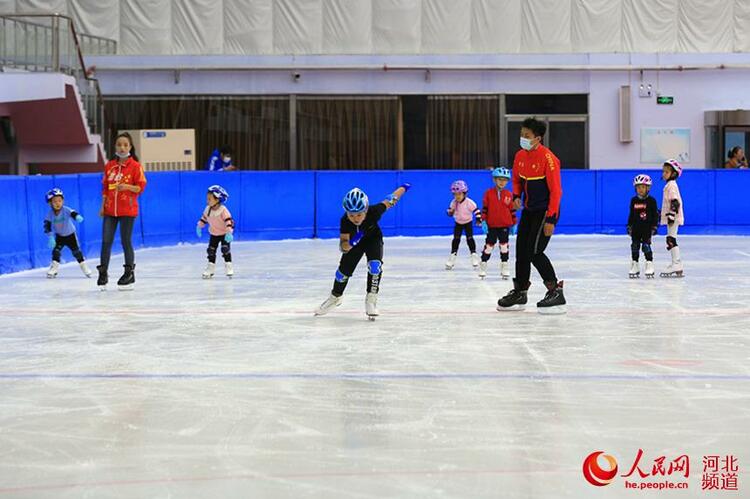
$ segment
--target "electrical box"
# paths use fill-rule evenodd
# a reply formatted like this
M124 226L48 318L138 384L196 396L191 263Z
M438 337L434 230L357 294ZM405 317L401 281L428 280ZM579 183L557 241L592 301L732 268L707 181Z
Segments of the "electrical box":
M195 147L195 129L150 129L148 130L123 130L119 132L127 132L133 137L133 145L140 162L146 171L167 171L196 170Z

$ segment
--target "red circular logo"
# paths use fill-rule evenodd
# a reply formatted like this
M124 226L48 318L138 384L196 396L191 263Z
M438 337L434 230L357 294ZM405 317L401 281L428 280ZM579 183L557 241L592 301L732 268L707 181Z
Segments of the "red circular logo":
M593 485L601 487L610 484L617 474L618 467L616 459L610 455L605 454L601 451L596 451L586 457L583 463L583 474L587 481ZM599 465L598 458L601 455L609 463L609 469L605 470Z

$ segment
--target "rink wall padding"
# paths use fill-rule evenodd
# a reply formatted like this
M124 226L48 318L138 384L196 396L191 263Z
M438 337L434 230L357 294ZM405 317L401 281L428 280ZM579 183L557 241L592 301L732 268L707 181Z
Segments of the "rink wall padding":
M138 248L188 243L205 243L208 239L197 240L194 228L204 206L207 186L217 183L225 187L231 195L227 205L236 221L236 240L270 240L337 236L343 194L355 185L366 191L372 203L378 202L404 181L414 185L403 201L383 216L381 225L386 235L450 235L454 221L444 213L451 199L449 188L451 181L461 178L469 183L470 195L480 206L484 191L492 185L488 170L415 170L411 171L280 171L212 173L208 172L173 172L147 173L148 185L140 199L141 213L136 224L134 243ZM87 258L97 261L101 239L101 220L98 215L101 199L101 174L75 174L47 176L0 176L0 193L4 202L4 220L0 227L0 274L49 265L50 254L43 231L43 219L49 208L44 199L45 192L54 186L64 189L66 205L78 210L86 218L78 228L78 236ZM660 206L663 183L658 170L563 170L563 199L557 232L571 234L624 234L629 200L633 195L632 178L637 173L646 172L654 179L652 193ZM681 228L680 234L750 234L750 170L686 170L679 182L685 206L686 226ZM63 261L72 261L71 255L64 249ZM121 251L117 234L113 252Z

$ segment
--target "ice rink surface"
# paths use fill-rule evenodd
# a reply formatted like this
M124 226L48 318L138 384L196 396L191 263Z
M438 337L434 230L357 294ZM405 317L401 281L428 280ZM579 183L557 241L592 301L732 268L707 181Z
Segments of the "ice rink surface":
M750 239L741 237L680 237L686 277L682 279L628 280L629 240L625 237L555 236L548 252L564 285L570 313L554 317L537 315L533 305L544 293L537 273L533 271L529 310L517 313L496 313L495 301L511 287L499 278L499 255L493 255L487 281L477 279L463 242L455 270L444 270L450 238L388 238L377 322L364 318L365 261L351 280L342 306L326 317L313 318L312 310L328 296L339 257L335 240L234 243L235 278L200 279L205 262L205 245L190 245L138 251L134 292L98 291L94 279L86 279L75 264L62 265L58 279L46 280L44 268L0 277L0 497L57 498L80 497L198 498L261 497L318 498L537 498L641 497L642 492L626 490L621 476L604 489L587 484L581 472L584 457L599 449L617 458L621 475L628 472L639 448L645 450L641 468L648 471L656 456L690 455L689 491L651 492L654 497L750 497L750 465ZM739 492L701 492L702 455L735 455L740 463ZM654 245L657 274L668 264L661 236ZM121 256L112 258L113 282L121 275Z

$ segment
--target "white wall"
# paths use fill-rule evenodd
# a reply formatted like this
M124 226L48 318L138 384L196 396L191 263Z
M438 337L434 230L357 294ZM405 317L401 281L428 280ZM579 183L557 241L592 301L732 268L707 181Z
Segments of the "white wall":
M750 70L645 71L643 77L656 90L675 98L673 106L657 106L655 98L641 99L636 91L641 78L638 71L582 71L566 70L544 71L440 71L439 65L481 65L502 66L522 64L568 66L593 65L598 67L627 65L672 67L679 64L686 65L750 64L750 54L663 55L645 54L565 54L561 55L445 56L335 57L319 56L297 57L121 57L92 58L105 95L163 95L196 94L269 95L308 94L321 95L527 93L589 93L589 158L591 168L641 168L648 165L640 163L640 127L687 127L691 129L691 161L684 166L691 168L705 168L704 110L750 108ZM626 83L632 86L632 107L633 143L619 143L618 124L618 89ZM430 77L426 80L424 70L396 71L382 69L382 64L425 67L431 67ZM291 77L292 70L270 71L260 69L263 65L295 67L302 77L295 83ZM378 70L320 70L320 66L341 68L368 64L381 65ZM175 73L172 68L179 68L179 82L175 84Z

